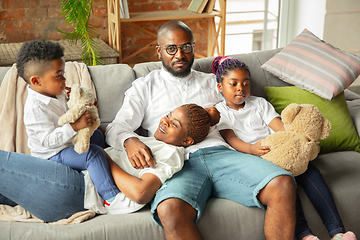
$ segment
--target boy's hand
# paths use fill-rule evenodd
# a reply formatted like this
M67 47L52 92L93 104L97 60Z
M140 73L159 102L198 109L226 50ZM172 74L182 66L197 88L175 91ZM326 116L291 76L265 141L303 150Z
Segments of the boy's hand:
M91 114L87 111L78 119L78 120L73 123L70 123L70 124L74 130L75 131L77 131L84 128L89 126L93 124L94 121Z
M269 152L270 152L270 147L268 146L261 146L261 140L255 143L256 144L251 144L250 148L251 154L258 156L261 156Z

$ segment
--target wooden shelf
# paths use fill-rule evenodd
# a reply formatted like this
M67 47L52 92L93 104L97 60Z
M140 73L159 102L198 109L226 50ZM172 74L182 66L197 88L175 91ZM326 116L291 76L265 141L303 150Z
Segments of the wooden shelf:
M221 13L214 11L211 13L204 13L200 14L187 10L170 10L166 11L158 11L142 12L130 13L130 18L128 19L121 18L121 22L128 22L149 21L166 20L183 19L191 19L208 18L212 18L216 16L220 16L222 14Z
M121 24L124 23L129 24L138 29L156 38L156 32L152 32L136 24L138 22L151 21L170 20L203 19L207 19L208 23L208 35L207 39L208 43L207 51L207 55L205 56L196 55L196 57L205 57L214 56L215 50L217 50L217 55L223 55L225 51L225 36L226 14L226 0L219 0L220 11L215 9L212 13L197 13L187 10L151 11L153 12L140 12L130 13L130 18L126 19L124 18L120 18L119 9L119 0L107 0L108 6L108 18L109 40L110 46L119 52L119 63L125 62L141 53L150 47L156 45L156 40L143 47L124 59L122 55L121 38ZM220 20L218 24L215 23L215 17L218 17ZM219 37L220 39L220 45L219 42Z

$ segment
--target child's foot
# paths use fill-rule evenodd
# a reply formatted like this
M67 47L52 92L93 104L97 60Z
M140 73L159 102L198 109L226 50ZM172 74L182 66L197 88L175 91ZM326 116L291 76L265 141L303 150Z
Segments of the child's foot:
M116 195L114 200L110 203L109 203L106 201L104 201L104 204L107 211L109 215L118 214L124 214L134 212L144 207L146 205L144 204L138 204L132 201L128 198L121 192Z
M349 231L344 234L343 233L337 234L331 239L333 240L357 240L356 236L353 232Z

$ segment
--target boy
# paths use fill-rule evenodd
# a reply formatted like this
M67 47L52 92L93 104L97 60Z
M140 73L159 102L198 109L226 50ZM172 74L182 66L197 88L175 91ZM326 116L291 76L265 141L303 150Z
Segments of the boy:
M81 155L74 151L74 147L72 141L79 130L93 124L93 117L86 111L76 122L66 124L62 126L58 125L58 120L68 109L67 102L64 72L65 62L63 58L64 54L64 49L57 43L41 40L34 40L23 44L18 54L16 62L19 75L29 84L28 89L28 94L24 108L24 122L28 138L28 146L32 156L46 159L66 165L78 171L88 170L90 176L100 195L105 201L105 208L109 214L126 213L135 211L144 206L133 202L126 198L119 190L116 186L112 178L103 148L104 144L104 137L100 130L96 130L91 138L89 150Z

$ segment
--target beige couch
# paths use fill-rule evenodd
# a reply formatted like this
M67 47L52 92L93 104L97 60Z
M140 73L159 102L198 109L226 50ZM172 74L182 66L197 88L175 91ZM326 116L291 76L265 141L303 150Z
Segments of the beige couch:
M164 239L163 229L155 224L150 217L149 206L138 212L126 215L107 215L99 216L78 225L56 226L47 224L8 222L0 222L0 239L77 239L96 240L100 239L143 240L157 240ZM321 171L333 195L344 224L347 230L353 230L360 238L360 154L352 151L345 151L319 155L314 163ZM236 239L257 240L265 239L263 231L263 226L265 211L257 208L248 208L224 199L209 199L204 213L197 225L205 239L210 240L227 239L232 240ZM132 68L125 64L118 64L102 66L88 67L97 91L100 108L100 115L103 126L112 121L122 103L124 92L131 86L131 82L138 77L144 76L152 70L162 67L160 62L137 64ZM252 94L265 97L263 89L266 86L287 86L287 84L259 67L280 50L273 50L241 55L232 55L247 63L251 70ZM305 213L311 228L320 239L329 239L327 232L314 208L305 195L303 191L299 189ZM355 126L360 132L360 96L346 90L345 93ZM211 72L211 66L212 58L203 58L195 61L193 68L205 72ZM0 73L1 80L8 68L1 67Z

